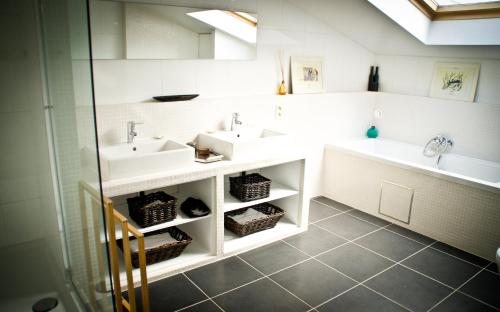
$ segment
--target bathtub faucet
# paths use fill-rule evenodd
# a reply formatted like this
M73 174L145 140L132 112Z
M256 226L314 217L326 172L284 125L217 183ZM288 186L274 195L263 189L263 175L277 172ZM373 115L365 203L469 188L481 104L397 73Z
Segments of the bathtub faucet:
M438 134L437 136L429 140L425 146L423 150L423 155L427 157L432 157L439 156L439 160L440 159L442 154L450 151L453 146L453 142L450 138L445 135L441 134Z

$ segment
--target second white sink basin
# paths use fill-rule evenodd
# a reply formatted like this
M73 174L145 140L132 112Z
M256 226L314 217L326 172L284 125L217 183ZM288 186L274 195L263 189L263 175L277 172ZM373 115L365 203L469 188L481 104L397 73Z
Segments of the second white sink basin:
M208 134L202 133L198 135L198 145L202 147L209 148L213 151L223 155L226 159L233 160L245 160L263 158L277 156L284 153L285 149L289 147L289 136L285 134L268 129L256 128L248 128L241 128L235 131L219 131Z
M106 181L155 173L185 167L193 164L194 160L194 149L188 146L171 140L145 140L136 142L129 144L126 143L103 147L99 150L101 169L101 173L102 179Z

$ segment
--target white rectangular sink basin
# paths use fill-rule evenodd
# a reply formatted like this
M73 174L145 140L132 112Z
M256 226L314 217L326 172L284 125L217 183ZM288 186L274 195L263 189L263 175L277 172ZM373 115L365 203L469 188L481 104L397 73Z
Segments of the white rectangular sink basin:
M285 134L268 129L256 128L240 128L235 131L218 131L210 134L202 133L198 135L198 146L208 148L220 154L224 155L225 159L234 160L247 160L278 156L284 154L289 145L289 136Z
M176 169L192 165L194 161L194 151L192 147L170 140L145 140L128 144L124 143L100 148L99 155L100 155L101 173L102 179L106 181L156 173L164 171Z

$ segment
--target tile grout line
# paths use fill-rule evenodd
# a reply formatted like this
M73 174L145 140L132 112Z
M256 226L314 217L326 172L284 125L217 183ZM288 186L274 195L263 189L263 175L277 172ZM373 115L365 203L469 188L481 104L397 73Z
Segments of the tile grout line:
M315 311L315 308L311 305L284 287L269 277L270 276L265 274L242 258L238 255L236 257L254 269L265 276L270 281L278 286L305 304L314 311ZM310 260L310 259L311 258L307 259Z
M357 210L358 209L352 208L351 209L344 211L341 213L324 218L313 222L309 223L309 225L314 225L324 229L315 223L344 214L347 214L352 217L375 226L380 226L376 224L369 221L365 220L360 217L349 214L349 212L353 210ZM430 244L426 244L419 241L397 232L387 228L388 226L393 225L399 226L397 224L389 222L389 224L383 227L385 230L423 245L425 246L430 245L436 242L442 242L431 238L434 241ZM440 252L472 265L482 269L482 266L476 264L459 257L446 252L442 250L438 249L434 247L431 247L432 249ZM488 261L487 266L494 262L478 257L487 261ZM425 236L425 235L415 232L417 234ZM500 273L492 272L498 275L500 275ZM340 237L345 239L344 237L338 236ZM328 206L332 209L333 207ZM328 204L320 203L326 205ZM314 199L310 199L314 201ZM407 230L410 231L412 230ZM331 233L334 234L336 233Z
M357 284L324 302L314 307L317 308L338 297L350 290L361 285L380 295L385 298L394 303L410 311L408 308L378 292L374 290L363 284L367 279L361 282L360 282L331 266L316 258L317 257L327 252L329 251L326 251L315 256L311 256L311 260L312 259L322 264L353 281ZM386 269L371 277L374 277L379 274L397 265L396 261L395 263ZM284 242L292 247L300 251L298 248L286 242ZM351 240L346 243L342 245L344 245L352 242ZM368 235L372 233L372 232L365 234ZM340 247L339 245L335 248ZM416 252L417 254L420 250ZM394 262L393 260L390 261ZM372 231L375 232L377 231ZM414 254L410 255L411 256Z
M182 273L183 276L187 278L190 282L204 294L208 299L209 300L215 305L222 311L225 312L225 310L223 309L207 294L193 281L184 273Z
M459 286L458 287L454 289L454 291L449 294L429 309L426 311L429 312L431 311L438 306L447 299L457 292L463 294L459 289L465 285L482 272L484 271L489 264L488 265L484 267L468 279ZM494 309L498 311L499 309L488 304L469 295L467 296L487 305L494 308Z
M332 215L329 216L315 221L309 223L309 225L318 223L319 222L332 218L345 214L348 214L349 211L353 210L352 208L351 210L343 211L340 212L336 214Z
M221 293L211 297L209 296L190 279L183 273L181 273L203 293L208 299L203 300L175 311L181 311L196 305L209 301L213 302L218 308L224 311L221 307L214 302L213 299L266 278L270 280L298 299L312 308L307 311L316 311L316 308L323 305L332 300L359 286L365 287L381 296L410 311L408 308L389 298L364 284L366 282L392 268L399 264L404 267L454 290L453 292L436 304L437 305L456 292L460 293L500 311L499 309L459 290L462 287L473 278L488 267L492 262L489 261L484 267L482 267L453 255L447 253L431 246L438 242L437 240L427 245L423 243L399 233L386 228L395 223L390 223L384 226L381 226L348 213L354 210L354 208L344 211L339 210L324 203L312 199L310 200L336 210L341 211L340 213L309 223L309 224L347 241L337 246L322 252L314 256L312 256L283 240L278 240L308 256L308 258L267 275L264 274L246 261L236 255L236 257L257 271L264 276L257 279ZM270 278L270 276L278 273L303 263L310 260L314 260L322 264L354 281L356 285L315 307L311 306L304 301ZM482 269L456 289L445 284L411 268L401 263L402 262L428 248L430 248ZM350 243L374 253L394 263L394 264L361 282L359 282L316 258L317 257L346 245ZM372 234L382 229L403 237L420 244L425 247L397 262L357 243L354 241ZM378 227L379 228L354 239L350 240L336 233L330 231L316 224L321 221L329 219L343 214L346 214L361 221Z
M204 303L208 301L211 301L210 298L206 298L208 299L205 299L201 301L199 301L190 305L183 307L179 309L173 311L176 312L183 311L187 309L198 305Z
M319 201L314 198L312 198L309 200L314 202L325 206L339 211L343 211L341 210L336 208L325 203ZM345 206L350 208L345 211L343 212L349 211L355 209L355 208L342 204L340 204Z
M414 269L402 263L410 257L407 257L401 260L397 261L394 260L369 248L364 246L357 243L356 240L360 239L377 231L373 231L363 236L361 236L353 240L349 240L349 242L359 247L367 250L375 254L403 267L421 275L434 281L444 286L449 288L454 289L453 287L425 274ZM431 246L438 242L436 241L432 242L431 244L425 245L419 242L414 241L424 247L416 253L428 248L435 249ZM341 238L346 239L346 238L342 236L332 232L326 229L316 225L316 226ZM386 229L384 227L380 229ZM413 256L413 254L409 256Z

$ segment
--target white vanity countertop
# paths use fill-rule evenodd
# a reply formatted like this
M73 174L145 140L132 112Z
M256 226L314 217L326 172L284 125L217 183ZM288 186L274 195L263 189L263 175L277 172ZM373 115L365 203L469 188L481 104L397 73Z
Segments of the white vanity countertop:
M190 166L168 171L161 172L153 174L102 182L102 188L105 196L111 197L159 188L211 177L221 174L222 175L271 166L283 163L304 159L307 157L302 153L295 153L286 156L242 161L236 161L224 160L206 164L195 162Z

